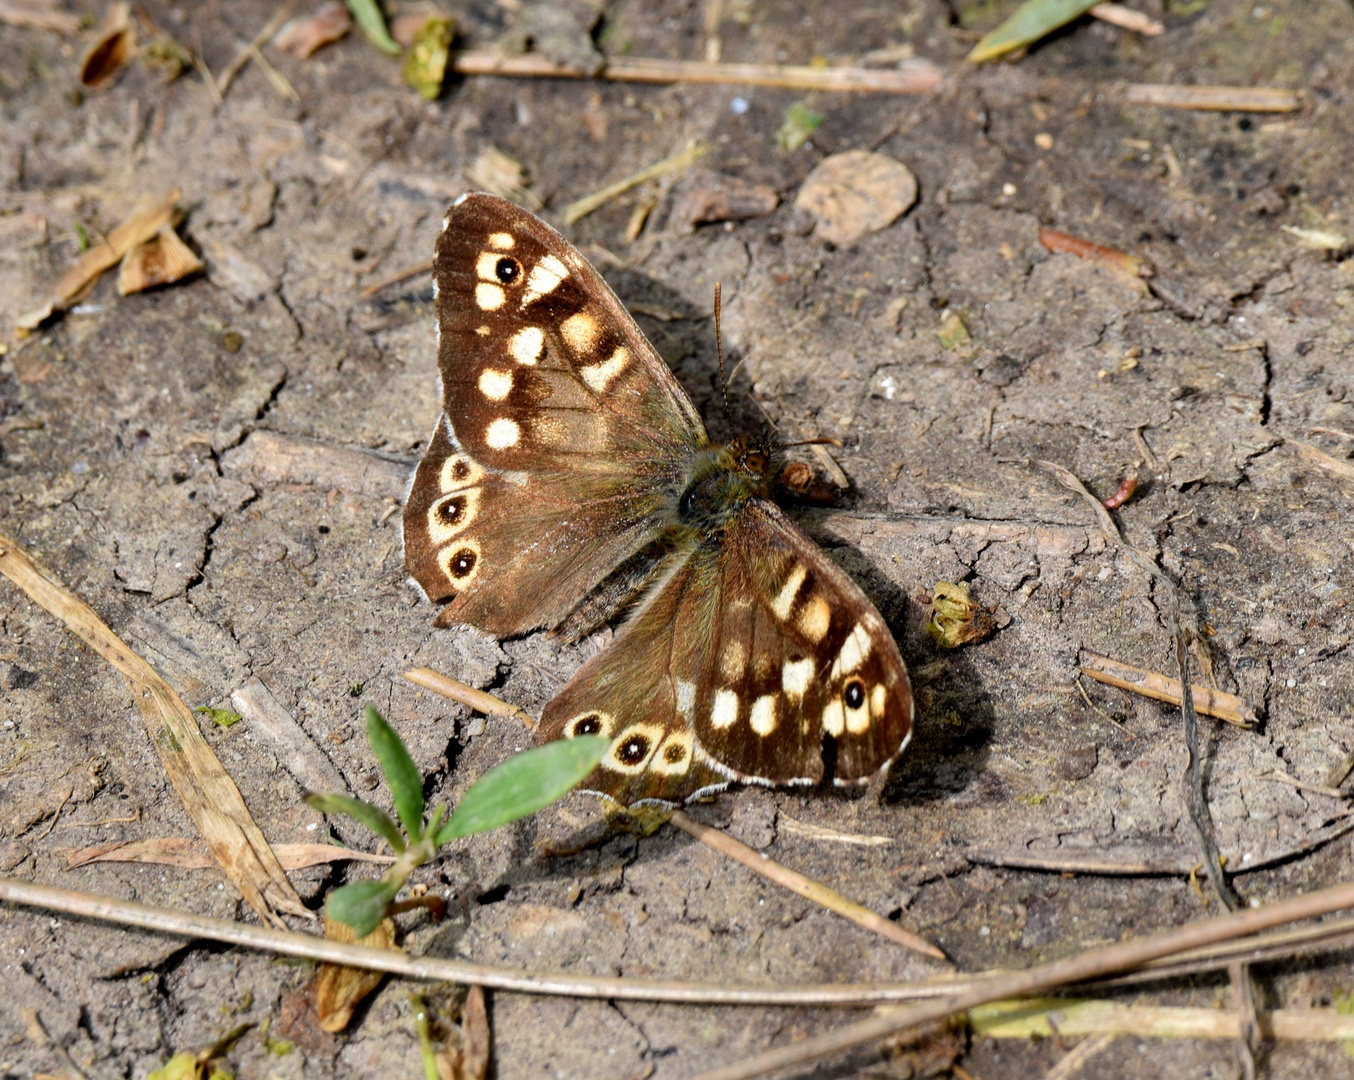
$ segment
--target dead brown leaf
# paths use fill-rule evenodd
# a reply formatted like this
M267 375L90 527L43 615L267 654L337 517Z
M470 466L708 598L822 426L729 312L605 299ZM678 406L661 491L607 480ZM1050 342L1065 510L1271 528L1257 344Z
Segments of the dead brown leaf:
M338 0L333 0L322 5L309 15L298 17L286 23L273 40L273 45L280 50L302 59L307 58L325 46L339 40L348 33L352 25L351 15L346 5Z
M117 285L119 294L124 296L174 282L201 271L204 264L178 236L171 225L165 224L151 237L130 249L122 260Z
M796 206L813 214L817 220L814 233L818 238L839 245L844 245L888 226L915 203L918 192L917 180L907 167L885 155L869 151L855 150L825 158L806 178L795 200Z
M356 1008L379 984L384 976L382 972L326 963L320 966L316 989L316 1006L321 1028L332 1033L345 1030ZM345 924L331 919L326 912L324 921L326 938L346 943L395 950L395 926L391 919L385 918L372 933L360 938Z

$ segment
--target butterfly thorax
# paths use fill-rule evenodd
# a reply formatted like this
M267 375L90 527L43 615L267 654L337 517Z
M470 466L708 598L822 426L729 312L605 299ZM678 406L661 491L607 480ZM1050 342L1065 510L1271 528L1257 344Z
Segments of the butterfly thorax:
M772 484L771 451L740 436L723 446L711 446L697 453L688 472L676 509L679 524L703 536L723 529L747 501L755 497L770 498Z

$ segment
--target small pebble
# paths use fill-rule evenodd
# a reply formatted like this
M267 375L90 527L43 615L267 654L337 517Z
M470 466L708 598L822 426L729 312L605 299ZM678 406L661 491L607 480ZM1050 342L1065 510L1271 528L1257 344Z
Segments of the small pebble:
M746 114L749 108L749 103L745 98L739 97L735 97L730 103L730 109L732 113L740 116Z

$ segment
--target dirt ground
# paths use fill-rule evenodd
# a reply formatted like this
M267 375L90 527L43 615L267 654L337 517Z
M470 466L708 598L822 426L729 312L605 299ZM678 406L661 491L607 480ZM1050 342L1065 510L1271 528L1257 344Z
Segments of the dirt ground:
M1014 63L970 71L961 58L1007 4L729 1L718 26L724 60L848 63L902 44L946 73L940 93L920 97L472 77L428 104L357 34L305 61L267 52L300 96L291 102L251 63L218 105L195 73L167 85L137 64L105 93L75 93L82 38L4 27L0 35L0 422L0 528L53 570L195 705L228 706L231 693L258 678L308 737L305 753L365 798L387 799L360 730L363 705L379 706L409 743L435 801L451 798L530 738L514 721L477 718L403 680L410 666L429 665L537 713L587 654L542 635L500 643L471 630L441 631L401 568L398 503L438 409L432 292L425 274L364 299L361 288L424 260L472 161L491 146L523 163L546 215L700 138L715 147L704 167L776 188L782 204L770 217L689 229L672 212L683 186L639 188L567 230L606 275L722 436L710 299L721 280L737 421L772 419L785 440L832 435L853 489L839 507L796 514L877 602L918 679L917 737L886 783L854 797L748 790L724 795L692 813L934 940L965 970L1023 966L1220 910L1185 878L1071 876L1004 869L973 860L976 847L1193 860L1197 847L1181 793L1187 755L1178 711L1095 683L1073 683L1085 651L1173 674L1162 598L1141 569L1104 540L1086 506L1033 461L1060 462L1103 498L1135 469L1143 482L1117 517L1130 543L1157 555L1201 616L1217 684L1261 709L1258 730L1203 720L1207 799L1239 893L1262 902L1352 878L1349 836L1254 873L1244 866L1301 845L1343 812L1342 800L1272 780L1276 769L1314 786L1354 747L1354 351L1354 260L1311 248L1286 227L1354 235L1354 6L1337 0L1145 0L1168 27L1154 39L1083 20ZM579 795L521 825L465 841L417 878L452 899L444 924L406 918L407 949L577 972L749 981L909 979L938 968L769 884L668 827L647 839L607 828L596 802ZM244 1020L259 1023L227 1059L241 1079L420 1075L406 982L387 980L346 1036L319 1033L307 1008L309 966L10 907L0 908L0 1077L62 1074L68 1066L26 1032L25 1006L90 1077L136 1077ZM219 916L252 917L215 871L109 864L66 869L72 850L114 840L193 835L121 677L9 584L0 585L0 873ZM832 1010L707 1009L496 995L491 998L496 1077L675 1078L844 1023ZM205 275L158 291L120 299L110 274L77 307L18 350L14 322L78 255L78 228L107 233L142 195L177 188ZM825 155L863 147L896 157L919 177L920 202L894 225L840 248L814 238L792 198ZM225 731L201 724L271 841L322 837L294 751L248 720ZM606 5L592 34L610 54L704 57L704 5L622 0ZM220 72L274 11L264 2L152 3L145 13ZM1119 104L1114 82L1280 85L1304 94L1297 114L1198 113ZM1239 1076L1232 1042L1123 1039L1079 1075ZM1003 626L987 641L942 655L921 628L932 584L963 580ZM1258 967L1262 1008L1327 1005L1354 984L1354 956ZM981 1080L1042 1076L1071 1044L975 1039L960 1064ZM1039 244L1041 224L1136 254L1156 268L1148 286ZM1351 1075L1354 1065L1337 1044L1282 1043L1261 1064L1268 1077ZM465 42L483 48L540 20L543 4L458 6ZM1225 975L1125 992L1123 1000L1231 1006ZM806 144L785 154L774 139L788 106L803 99L825 119ZM862 1051L812 1075L906 1077L911 1066ZM307 901L364 870L340 866L290 875ZM802 825L888 839L875 847L813 837ZM634 205L661 195L637 241L624 236ZM941 335L957 312L971 340Z

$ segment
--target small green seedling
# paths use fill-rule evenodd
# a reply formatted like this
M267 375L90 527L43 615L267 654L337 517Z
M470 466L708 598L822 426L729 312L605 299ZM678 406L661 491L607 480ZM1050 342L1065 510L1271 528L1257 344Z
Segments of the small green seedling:
M368 802L335 793L306 795L308 804L325 815L346 814L384 838L396 852L396 861L381 879L344 885L330 893L326 902L327 916L352 928L359 938L374 931L410 873L435 856L439 847L458 838L490 830L532 814L568 793L595 768L611 744L605 736L584 736L554 742L516 755L488 772L472 785L445 823L446 807L437 807L426 821L422 777L398 735L373 707L366 710L367 735L391 789L399 826L386 812Z

